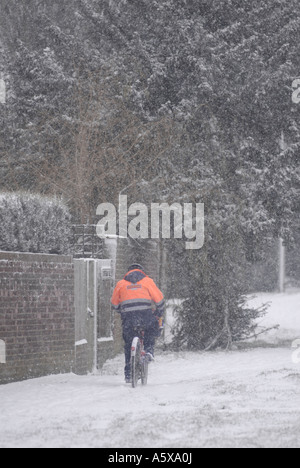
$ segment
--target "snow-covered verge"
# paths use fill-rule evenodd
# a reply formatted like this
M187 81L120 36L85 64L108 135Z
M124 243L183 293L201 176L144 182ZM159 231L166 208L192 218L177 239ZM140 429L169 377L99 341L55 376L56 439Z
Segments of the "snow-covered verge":
M70 374L54 376L1 386L0 391L1 410L0 415L0 448L9 447L99 447L118 448L151 447L155 448L228 447L300 447L300 365L292 359L294 351L289 343L280 348L264 347L229 352L191 353L160 353L151 367L148 386L133 389L123 383L123 356L107 362L101 375L77 376ZM300 293L291 293L284 295L261 295L254 300L259 304L270 299L273 303L265 320L267 325L280 321L289 331L291 339L300 338L299 319L297 313Z
M283 294L265 293L256 294L254 297L249 300L249 305L258 308L268 303L269 307L267 313L264 317L259 320L259 328L258 332L263 330L263 327L267 329L279 325L279 329L274 329L266 334L259 336L259 340L269 344L277 345L286 344L292 341L300 338L300 291L291 290Z

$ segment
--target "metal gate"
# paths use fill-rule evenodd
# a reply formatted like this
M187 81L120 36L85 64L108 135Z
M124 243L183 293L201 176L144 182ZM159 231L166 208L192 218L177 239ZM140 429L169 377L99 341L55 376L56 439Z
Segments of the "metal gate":
M84 259L74 260L75 276L75 355L76 361L75 372L79 374L85 374L91 372L96 372L107 359L113 356L114 352L113 323L112 309L110 303L113 285L112 264L112 260Z

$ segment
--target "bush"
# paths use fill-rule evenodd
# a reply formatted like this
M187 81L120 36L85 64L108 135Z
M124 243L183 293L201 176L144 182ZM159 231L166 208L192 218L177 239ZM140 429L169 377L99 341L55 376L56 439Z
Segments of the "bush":
M206 234L206 242L202 250L196 255L185 254L184 264L189 287L188 293L185 299L175 312L176 321L174 329L175 335L173 345L177 348L186 347L191 350L208 350L220 347L230 349L233 343L243 340L254 334L257 327L257 320L266 311L262 309L258 310L247 308L248 279L245 275L245 268L247 264L243 239L232 219L232 226L220 226L208 219Z
M0 250L9 251L41 253L60 254L68 254L70 250L71 217L68 209L61 200L54 198L50 198L35 194L21 193L0 193Z

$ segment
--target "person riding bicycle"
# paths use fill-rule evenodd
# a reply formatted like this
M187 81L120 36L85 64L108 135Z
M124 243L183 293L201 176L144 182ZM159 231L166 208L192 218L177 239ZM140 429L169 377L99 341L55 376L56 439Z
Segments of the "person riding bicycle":
M131 348L132 342L137 333L137 330L144 330L144 345L146 354L149 362L154 361L154 351L155 341L159 334L159 320L164 315L165 303L163 294L152 279L146 275L142 266L136 263L130 266L126 275L116 286L111 300L114 310L121 314L123 331L123 338L125 342L125 379L127 383L131 383ZM155 304L156 309L153 313L153 303Z

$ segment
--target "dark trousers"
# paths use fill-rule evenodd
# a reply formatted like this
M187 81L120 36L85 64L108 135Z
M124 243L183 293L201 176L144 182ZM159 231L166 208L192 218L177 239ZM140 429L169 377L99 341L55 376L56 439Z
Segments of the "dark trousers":
M140 330L144 330L144 348L146 352L150 352L154 356L155 339L159 336L159 327L158 322L150 309L149 311L133 312L129 312L122 314L123 336L125 344L124 350L125 352L125 377L129 378L131 374L131 347L133 339L135 338Z

